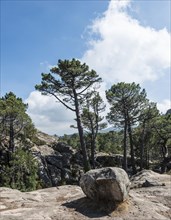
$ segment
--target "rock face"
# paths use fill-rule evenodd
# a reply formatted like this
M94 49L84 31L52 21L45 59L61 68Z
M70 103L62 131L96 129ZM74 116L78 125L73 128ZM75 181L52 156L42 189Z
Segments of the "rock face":
M80 181L80 185L83 191L90 199L98 201L102 200L107 201L109 200L115 202L121 202L127 199L130 185L130 182L127 174L123 169L115 167L108 167L104 168L92 170L91 170L86 173L82 176Z
M34 155L38 162L39 167L40 187L52 187L67 184L73 185L74 184L79 184L80 177L83 170L83 158L82 154L78 149L77 151L70 146L65 143L60 143L58 137L49 135L39 131L37 131L37 140L33 142L29 139L27 140L29 147ZM96 168L107 167L122 167L123 159L123 155L117 154L109 154L100 152L95 155L95 162ZM128 168L132 167L131 166L131 161L129 156L128 159ZM4 158L7 156L5 150L0 157Z
M71 147L64 143L59 142L57 143L49 143L49 145L34 146L32 149L33 154L37 160L39 165L39 176L42 182L44 188L45 187L51 187L58 186L64 184L77 184L79 183L80 175L81 170L83 169L82 164L80 164L78 159L79 157L78 152L77 152Z

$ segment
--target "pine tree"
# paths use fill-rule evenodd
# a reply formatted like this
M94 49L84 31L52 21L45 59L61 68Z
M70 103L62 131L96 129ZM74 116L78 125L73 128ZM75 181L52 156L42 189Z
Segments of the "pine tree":
M21 98L17 98L15 94L10 92L0 99L0 186L6 186L19 189L23 191L27 190L31 190L35 189L37 182L37 171L38 167L27 145L27 138L32 138L35 132L35 129L30 118L26 112L27 108L27 104L24 104Z
M145 107L147 102L146 93L144 89L141 92L141 86L140 88L139 84L131 83L132 84L122 82L121 83L115 84L107 91L106 92L106 96L108 101L111 106L110 111L107 116L107 118L110 123L124 127L124 169L127 170L127 134L128 134L130 146L130 150L132 167L133 173L136 173L135 161L134 154L134 150L132 132L132 128L134 124L135 126L140 117L142 111Z
M100 116L100 112L101 114L105 109L106 106L105 105L101 97L100 96L99 92L93 91L91 92L89 92L86 97L86 103L83 109L81 116L83 124L83 126L87 131L89 135L90 139L91 151L91 156L92 168L95 168L95 160L94 155L95 157L96 142L98 131L105 128L107 125L107 123L103 122L104 117Z
M75 112L77 125L80 141L81 148L83 155L84 170L86 171L90 169L90 166L88 158L87 151L84 138L83 128L81 120L81 105L85 99L85 94L88 88L89 88L95 83L101 82L101 79L94 70L90 71L88 66L84 62L83 64L78 60L73 59L71 60L59 60L57 66L52 68L48 74L42 72L42 80L40 85L36 85L35 88L43 94L46 95L51 95L53 96L68 109Z

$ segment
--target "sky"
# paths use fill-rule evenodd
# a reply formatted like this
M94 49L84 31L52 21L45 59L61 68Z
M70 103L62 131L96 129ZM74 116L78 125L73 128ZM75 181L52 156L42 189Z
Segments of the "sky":
M109 89L111 85L122 81L128 83L135 82L140 84L141 88L145 88L147 92L147 96L152 102L156 102L157 106L161 113L165 113L171 106L171 99L170 95L171 91L171 37L170 33L171 25L171 0L165 0L84 0L80 1L64 0L57 1L25 0L21 1L9 0L1 0L0 39L1 46L0 61L0 93L1 97L11 91L28 103L28 112L34 123L37 128L49 134L54 134L61 135L76 132L69 127L74 121L75 116L68 110L51 97L47 96L43 96L33 87L41 82L41 72L48 72L51 67L57 64L59 59L70 59L75 58L87 63L91 69L93 69L102 77L103 82L100 88L100 92L105 101L105 90Z

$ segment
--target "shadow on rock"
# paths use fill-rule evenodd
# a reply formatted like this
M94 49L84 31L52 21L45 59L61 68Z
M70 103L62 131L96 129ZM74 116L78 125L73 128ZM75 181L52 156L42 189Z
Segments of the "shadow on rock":
M90 218L98 218L103 217L107 215L109 216L116 211L117 212L125 211L126 210L125 205L125 203L122 203L116 204L112 202L108 201L101 201L97 202L90 199L86 197L78 199L62 204L62 205L68 208L73 209L78 212Z

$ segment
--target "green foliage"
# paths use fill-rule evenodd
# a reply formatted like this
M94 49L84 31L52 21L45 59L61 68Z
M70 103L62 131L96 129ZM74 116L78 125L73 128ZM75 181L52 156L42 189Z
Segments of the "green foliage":
M22 191L28 191L35 190L37 187L37 171L38 167L36 162L31 153L20 148L18 148L12 155L11 159L8 165L5 165L1 167L0 186L4 186L13 188L14 189L18 189Z
M17 98L14 93L10 92L0 99L0 139L1 141L5 140L9 140L9 150L13 151L15 150L14 139L16 138L20 138L21 140L25 140L25 137L30 138L34 135L35 131L34 126L30 118L27 114L26 112L27 108L27 104L24 104L21 98Z
M108 113L107 117L108 121L116 126L120 126L123 127L125 122L128 118L128 116L131 123L131 124L135 124L139 118L141 114L141 113L145 106L147 101L146 97L146 93L144 89L141 92L141 88L138 84L132 83L128 83L120 82L122 83L115 84L107 91L106 92L106 96L108 101L111 106L110 109L110 113Z
M171 144L171 114L165 114L167 115L162 115L158 116L154 122L153 123L152 127L155 134L155 143L160 147L162 156L163 158L168 156L167 155L170 153L169 151Z
M105 109L106 106L100 96L99 92L93 91L86 94L86 102L84 105L83 110L81 116L83 125L85 129L92 134L97 135L98 131L105 128L108 125L105 123L101 121L105 118L99 115L106 110Z
M135 126L140 119L143 110L148 102L148 100L146 97L146 93L144 89L141 92L141 88L139 84L131 83L126 83L122 82L120 83L115 84L107 91L106 92L106 97L108 101L111 106L110 111L107 116L108 121L115 126L123 127L124 129L123 137L124 159L124 168L127 172L127 154L128 148L127 143L129 140L130 149L131 161L133 173L136 173L135 159L134 156L135 152L134 151L133 134L132 132L133 126Z
M51 95L53 96L66 107L72 111L76 111L76 103L77 99L81 102L85 99L84 92L89 88L95 83L97 82L101 82L101 79L94 70L90 71L88 65L84 64L83 64L78 60L73 59L71 60L59 60L57 66L52 68L48 74L46 73L42 73L42 79L41 84L35 86L36 89L41 92L45 95Z
M167 115L162 115L157 117L153 124L153 128L154 128L160 140L163 141L161 140L166 141L164 140L169 141L171 138L171 114L165 114Z
M123 137L123 135L121 131L120 132L114 131L109 131L111 132L103 133L99 133L97 137L97 147L100 152L110 153L117 154L122 154L123 152L122 145L123 145L122 141Z
M123 135L122 131L109 131L111 132L103 133L98 133L97 136L97 141L96 148L97 152L103 152L108 153L119 154L123 153L122 144L123 146ZM66 135L59 137L59 141L62 142L64 142L69 145L78 150L79 148L79 138L78 134L68 135L64 134ZM86 136L86 144L89 150L90 148L90 143L89 145L90 140L87 134Z
M36 189L37 181L37 174L38 168L32 155L29 149L31 144L29 140L35 136L36 131L32 122L30 118L26 113L27 105L23 103L21 98L17 98L14 93L10 92L0 99L0 160L0 186L6 186L18 189L24 191L28 191Z
M159 115L159 111L157 109L156 104L148 101L144 109L143 108L139 119L139 126L133 129L133 137L135 149L135 153L136 157L140 158L140 169L146 168L146 170L149 166L149 160L152 158L157 158L158 153L158 144L157 146L155 142L154 144L154 138L155 134L153 129L152 126L156 119Z
M69 145L70 146L71 146L76 149L78 150L80 148L80 144L79 135L76 133L71 135L66 135L66 134L63 136L59 137L59 142L63 142Z
M95 158L96 142L98 131L106 127L107 125L106 123L102 122L104 117L100 116L100 113L104 111L106 106L105 105L99 93L95 91L93 91L86 94L86 103L83 108L83 110L81 116L83 126L88 133L87 136L88 141L91 151L91 160L92 168L95 168Z

